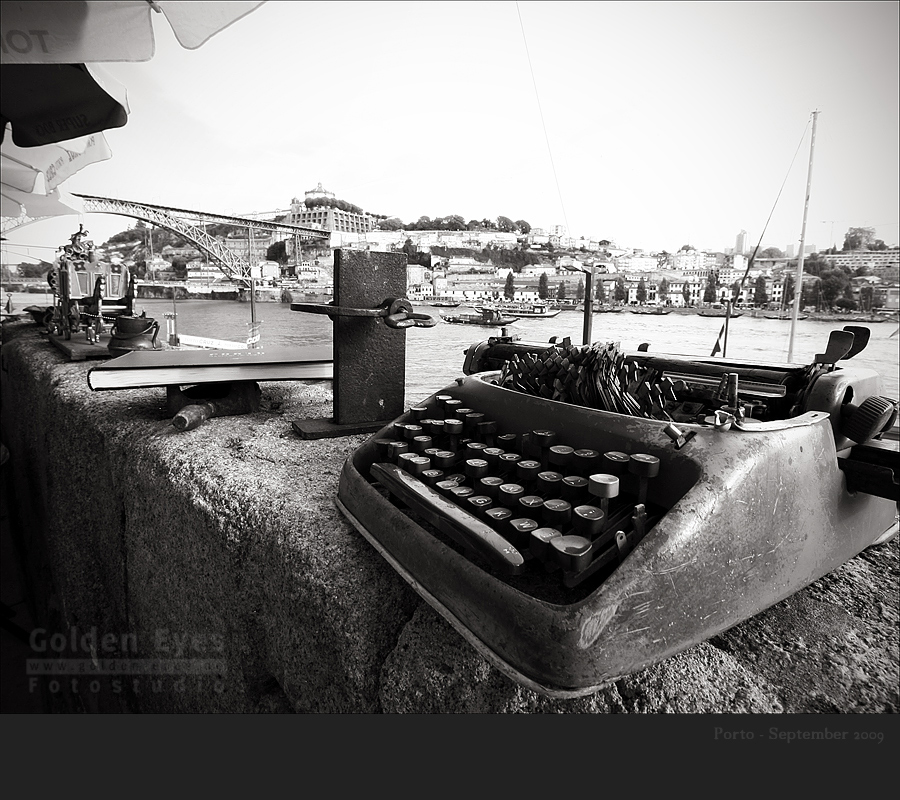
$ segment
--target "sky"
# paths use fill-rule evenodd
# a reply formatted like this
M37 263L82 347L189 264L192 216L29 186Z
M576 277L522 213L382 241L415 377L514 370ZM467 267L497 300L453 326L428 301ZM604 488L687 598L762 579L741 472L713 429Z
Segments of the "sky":
M848 227L871 226L888 245L899 244L898 2L402 2L300 2L271 0L194 51L181 48L162 16L154 15L157 53L146 63L103 63L103 68L127 87L131 113L126 126L105 132L114 156L73 176L62 187L72 192L234 215L288 208L292 199L321 184L342 200L407 222L457 214L467 220L507 216L543 228L562 224L571 235L613 240L619 247L674 251L685 245L720 251L733 246L738 232L781 249L800 241L810 157L812 111L818 111L805 243L840 246ZM92 213L28 225L5 235L3 261L18 263L23 253L48 259L82 221L96 244L134 224L132 218Z

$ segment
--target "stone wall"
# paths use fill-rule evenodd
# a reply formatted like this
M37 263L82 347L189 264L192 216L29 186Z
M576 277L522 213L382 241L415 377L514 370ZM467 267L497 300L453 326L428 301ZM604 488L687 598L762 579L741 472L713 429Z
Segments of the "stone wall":
M68 700L87 710L162 712L632 712L636 713L897 712L898 540L867 551L809 588L712 640L579 700L551 700L518 686L490 666L400 578L338 512L334 503L342 463L366 437L305 441L293 434L292 420L332 416L332 396L329 382L264 383L260 412L210 420L191 432L178 433L170 422L162 389L90 392L85 378L93 362L67 362L30 321L4 323L2 354L2 438L11 455L3 468L13 533L30 581L37 650L56 632L68 643L62 652L35 652L35 657L78 658L93 664L118 658L119 675L96 677L100 692L83 679ZM148 676L120 674L137 664L173 671Z

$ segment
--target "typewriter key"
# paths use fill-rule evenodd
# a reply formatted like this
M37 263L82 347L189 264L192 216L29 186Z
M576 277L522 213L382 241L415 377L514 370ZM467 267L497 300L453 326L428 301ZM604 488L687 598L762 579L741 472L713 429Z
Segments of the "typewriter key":
M604 453L601 459L602 468L609 474L614 475L623 475L628 466L630 459L627 454L617 451L609 451Z
M554 445L549 448L548 460L551 467L560 471L564 471L573 460L574 448L564 445Z
M639 479L638 500L638 504L645 504L647 497L647 487L649 479L658 475L660 463L659 458L648 454L633 454L630 458L629 471Z
M529 548L532 555L542 561L546 561L550 554L550 544L553 539L562 536L561 532L555 528L547 527L536 528L530 532L529 544Z
M570 503L561 499L549 499L544 501L542 509L544 522L549 526L562 530L569 526L572 515L572 507Z
M509 521L507 529L510 533L510 537L513 544L518 547L523 547L528 545L531 532L535 530L539 527L537 522L530 518L516 518Z
M616 475L598 473L590 476L588 489L590 494L599 500L600 507L607 521L609 520L609 500L619 495L619 479Z
M526 494L523 485L512 483L507 483L501 485L498 489L498 499L503 506L510 508L518 508L518 499Z
M551 551L556 562L565 572L581 572L589 566L592 559L592 547L590 541L578 535L566 535L552 538L550 542Z

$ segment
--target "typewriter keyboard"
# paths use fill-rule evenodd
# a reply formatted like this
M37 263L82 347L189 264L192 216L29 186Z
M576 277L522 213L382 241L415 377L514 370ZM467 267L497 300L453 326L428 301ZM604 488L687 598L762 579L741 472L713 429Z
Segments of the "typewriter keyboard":
M564 441L552 428L511 432L509 421L502 426L485 411L469 407L449 394L438 394L386 428L373 440L374 454L368 477L382 487L395 505L421 519L462 547L464 554L495 572L505 576L540 575L567 587L576 587L596 575L609 574L666 511L652 502L653 486L661 471L660 459L654 455L581 447L577 441Z

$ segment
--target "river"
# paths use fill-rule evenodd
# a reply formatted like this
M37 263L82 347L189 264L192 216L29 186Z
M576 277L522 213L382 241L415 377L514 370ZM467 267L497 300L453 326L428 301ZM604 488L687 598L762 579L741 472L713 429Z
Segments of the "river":
M636 350L641 343L648 342L650 351L709 357L724 320L701 317L695 314L638 315L627 312L593 315L592 340L620 342L624 350ZM499 328L441 323L431 328L411 328L406 330L406 403L417 403L461 376L465 348L499 333ZM251 319L251 304L231 301L186 300L177 302L178 333L245 342ZM790 322L744 316L730 320L727 353L728 358L787 362ZM287 303L256 303L262 343L309 344L331 342L333 325L327 316L292 311ZM853 363L877 370L882 378L882 394L891 398L900 398L900 335L890 336L899 329L896 320L870 324L871 336L867 349L853 358ZM583 330L583 314L575 311L564 311L549 320L520 319L508 329L526 341L548 342L551 336L568 337L580 344ZM810 363L816 354L824 352L830 331L848 323L800 320L795 334L793 362ZM159 320L161 331L165 332L165 313L174 310L172 300L137 300L136 311ZM16 293L12 297L13 309L53 303L49 295ZM440 318L441 309L417 305L416 311Z

